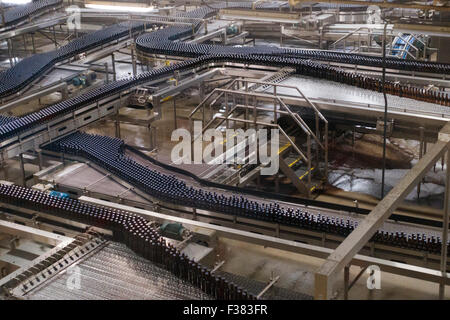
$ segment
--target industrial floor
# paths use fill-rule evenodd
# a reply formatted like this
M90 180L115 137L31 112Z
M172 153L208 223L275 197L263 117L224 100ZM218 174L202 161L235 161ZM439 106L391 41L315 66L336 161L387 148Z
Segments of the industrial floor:
M216 249L216 262L226 261L220 270L225 272L239 275L261 283L268 283L273 276L281 275L276 287L308 295L313 295L314 272L323 260L263 247L229 239L221 238ZM398 277L382 273L383 288L390 291L371 292L364 285L368 275L363 275L351 292L350 298L357 298L363 295L375 299L384 299L388 293L390 298L400 299L405 298L413 298L417 299L424 298L434 299L436 285L420 281L421 285L403 276L400 282ZM143 199L131 192L127 192L125 187L119 185L115 182L102 179L101 185L93 185L89 184L99 180L103 175L82 164L77 165L71 165L51 176L42 178L50 181L54 179L58 184L65 185L70 184L82 189L86 184L90 186L85 189L100 193L105 192L112 195L118 194L129 200L142 201ZM352 278L360 271L355 266L352 270ZM401 284L402 290L398 291L397 284ZM340 291L342 292L342 283Z
M348 192L348 197L352 198L351 203L355 200L362 201L364 197L371 198L375 201L380 198L380 192L381 170L376 167L367 166L367 158L358 162L358 154L365 144L369 150L380 149L381 146L358 139L355 148L358 152L353 156L348 156L348 150L352 148L347 138L333 152L335 159L339 158L336 154L342 153L338 162L330 164L330 181L334 189L326 190L319 198L327 195L332 196L336 194L335 190ZM432 171L428 174L421 188L420 198L417 198L416 190L412 191L404 205L399 209L407 211L413 206L417 207L413 211L421 214L425 213L435 217L439 217L442 204L445 167L441 167L438 163L436 167L436 172ZM393 150L389 154L388 160L396 169L386 169L386 191L387 193L418 159L418 148L416 141L393 139L388 141L389 147ZM164 162L169 161L172 148L177 142L171 141L171 134L175 127L173 117L173 100L162 103L162 119L154 122L151 126L156 128L156 144L157 152L151 154L157 159ZM176 100L177 112L177 128L189 129L188 114L199 104L198 91L193 89ZM129 145L150 148L150 132L147 127L127 124L121 124L120 129L122 139ZM103 121L87 128L86 132L111 136L115 136L115 123L111 121ZM138 119L142 117L146 111L127 108L121 110L121 114ZM188 169L200 172L204 170L191 165ZM379 158L374 157L371 162L380 162ZM295 195L296 191L293 187L291 191ZM359 193L364 196L352 196ZM372 152L373 155L379 152Z
M226 262L221 270L249 277L256 280L268 282L271 276L281 276L276 285L284 288L298 291L308 295L314 295L314 273L324 260L309 256L287 252L276 249L268 248L239 241L221 238L220 242ZM349 292L349 299L375 300L394 299L428 299L432 300L438 298L438 285L433 283L385 273L381 269L381 290L369 290L366 285L368 274L364 273ZM339 293L338 299L343 299L343 282L344 276L342 272L335 290ZM360 271L359 266L350 268L350 281L352 281ZM450 294L447 289L446 299L450 299Z
M226 260L220 271L247 277L261 283L268 283L273 276L281 275L276 287L292 290L307 295L313 296L314 272L324 260L303 255L290 253L229 239L221 238L218 247L220 255L219 259ZM391 275L382 272L381 290L368 290L365 283L367 275L363 275L351 290L349 294L349 299L436 299L438 295L438 285L405 277ZM169 140L174 127L173 110L173 99L162 104L162 119L152 124L156 129L157 159L168 159L172 148L175 143ZM359 185L345 180L345 175L342 168L337 168L335 172L330 172L336 179L334 186L347 192L361 192L362 186L367 186L366 190L373 191L376 186L372 183L377 172L373 172L368 177L368 170L361 168L347 174L358 178ZM150 132L147 127L126 124L122 124L120 129L122 137L128 145L150 148ZM187 118L188 114L199 103L198 92L194 90L187 90L188 94L184 94L176 99L177 111L177 127L188 128L189 124ZM11 181L21 184L22 179L20 166L18 160L9 160L4 167L0 169L0 179ZM113 121L101 121L85 129L85 132L115 136L115 125ZM59 94L54 94L41 100L41 106L35 102L16 109L13 115L21 115L35 110L59 100ZM365 103L379 104L380 96L362 91L344 91L345 97L339 96L338 99L363 97ZM189 296L168 290L162 296L149 290L136 298L185 298ZM125 77L130 74L131 66L128 62L117 65L118 78ZM47 298L46 290L57 290L57 288L48 288L34 292L29 298ZM127 108L120 112L129 116L141 117L143 111ZM29 176L38 171L38 166L26 162L25 167L26 175ZM307 95L315 93L311 90L319 83L305 78L305 83L308 91ZM440 194L439 180L429 189L427 194ZM434 203L425 203L423 211L438 212ZM56 70L51 75L52 79L67 76L66 71ZM112 298L115 296L102 296L99 291L94 288L97 292L83 297ZM197 292L191 292L190 298L209 298ZM394 105L401 108L410 101L400 102L394 97ZM127 254L126 248L112 248L110 254L117 254L118 250ZM351 267L351 280L359 273L358 267ZM388 172L388 178L391 173L394 180L388 180L394 184L399 172ZM333 89L333 93L343 88L337 85L329 84ZM117 59L129 60L129 56L117 56ZM342 293L343 284L341 282L337 290ZM60 298L82 297L75 295ZM1 66L8 67L7 60ZM440 113L441 109L436 107L435 112ZM320 92L328 91L321 87ZM139 73L144 70L138 66ZM47 50L51 45L46 42ZM323 199L331 195L322 195ZM450 299L450 292L445 296ZM140 280L145 278L141 273ZM285 83L292 84L292 80ZM32 184L32 180L27 183Z

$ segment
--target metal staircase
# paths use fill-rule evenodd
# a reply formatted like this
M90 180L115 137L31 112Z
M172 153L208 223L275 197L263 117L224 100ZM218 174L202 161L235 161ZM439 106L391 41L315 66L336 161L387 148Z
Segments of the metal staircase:
M204 134L207 129L218 129L223 131L227 129L277 129L279 134L279 148L277 157L280 172L276 175L278 180L279 174L286 176L302 195L309 197L319 188L322 183L327 181L328 171L328 122L314 104L303 94L299 88L271 82L246 79L236 79L225 88L216 88L192 111L189 117L191 126L192 144ZM259 177L261 169L271 164L253 163L246 163L239 165L230 165L225 162L204 172L201 177L217 182L240 186L244 186ZM314 130L307 124L300 114L293 112L289 106L284 102L282 95L278 95L276 91L279 87L293 89L307 102L309 108L314 116ZM249 151L248 137L232 150L226 150L225 158L234 157L244 148L246 161L253 156ZM202 133L194 137L193 123L196 119L202 121ZM292 123L290 127L282 127L278 121L280 117L288 117ZM273 80L283 79L292 71L288 70L283 70L274 76ZM254 90L263 88L265 92ZM223 154L217 156L223 158Z

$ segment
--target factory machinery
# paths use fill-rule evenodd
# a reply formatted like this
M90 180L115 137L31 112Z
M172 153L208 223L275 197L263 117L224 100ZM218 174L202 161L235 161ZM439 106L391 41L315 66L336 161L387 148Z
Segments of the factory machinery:
M176 174L189 175L186 171L165 166L165 173L149 168L128 155L130 148L121 139L78 132L81 127L118 112L122 98L138 87L156 83L194 71L198 73L210 67L232 64L246 68L252 65L292 69L295 74L326 80L446 107L450 106L449 95L443 90L430 90L347 70L333 64L357 65L372 68L386 68L390 71L420 73L438 77L450 74L450 64L316 50L283 48L268 46L231 46L185 42L187 38L195 35L208 18L215 16L222 9L236 9L279 10L280 6L264 2L221 2L207 5L171 16L151 16L151 22L133 21L122 22L82 36L52 51L33 55L0 73L0 97L7 101L35 81L58 63L69 60L79 54L130 37L135 39L135 48L144 60L160 55L176 57L179 62L106 84L23 116L0 116L0 145L3 162L29 150L37 149L50 157L60 157L88 162L110 175L119 179L170 212L187 210L197 217L206 212L216 213L234 221L240 220L257 229L264 225L275 226L279 236L282 229L294 238L301 234L308 234L310 238L327 236L334 240L333 248L355 230L361 220L339 216L329 212L345 211L364 216L367 210L248 190L243 188L215 185L217 192L207 189L212 185L191 174L202 186L192 186ZM161 228L149 224L147 219L125 210L90 204L71 198L63 198L16 185L0 184L0 200L9 215L21 215L30 210L54 217L62 224L73 221L102 230L108 230L107 237L113 241L123 243L138 255L154 263L203 292L210 298L254 300L262 296L256 292L251 292L224 277L217 276L214 269L195 261L161 236ZM448 255L448 240L436 231L443 223L427 219L394 215L390 218L401 222L405 225L387 224L386 230L380 229L370 238L371 252L384 252L417 264L426 255L428 265L438 266L441 254ZM22 22L24 16L31 15L51 6L61 5L61 1L40 1L4 12L5 28ZM34 286L29 277L17 275L2 284L3 289L11 295L18 290L24 293ZM136 154L148 161L154 161L135 150ZM44 266L38 270L45 276ZM314 206L311 210L303 205Z

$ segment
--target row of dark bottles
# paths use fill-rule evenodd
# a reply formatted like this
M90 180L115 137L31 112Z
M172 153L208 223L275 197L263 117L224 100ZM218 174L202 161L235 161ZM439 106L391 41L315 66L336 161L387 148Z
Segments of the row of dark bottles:
M22 60L14 66L0 73L0 97L6 97L19 91L31 83L51 68L57 63L79 54L128 35L131 28L132 33L144 30L145 23L131 22L122 22L82 36L55 50L44 53L35 54Z
M261 46L251 47L240 47L216 46L205 44L190 44L179 42L174 42L166 38L167 34L171 34L169 28L149 34L146 34L137 38L136 43L139 50L149 53L184 56L184 57L193 58L200 56L206 56L210 62L232 62L281 67L289 66L296 69L298 74L324 79L359 87L364 89L382 92L382 82L380 79L369 77L351 72L347 72L339 68L323 64L315 61L321 59L302 59L298 57L284 56L280 53L281 49L274 47ZM389 94L442 105L446 106L450 106L450 100L448 94L442 91L428 90L407 85L402 85L389 81L385 81L385 92ZM450 69L449 65L440 64L432 70L440 73Z
M282 50L284 55L306 59L312 59L322 61L369 66L377 67L381 68L383 65L383 58L376 56L371 56L359 54L346 53L330 51L320 50L294 49L287 48ZM441 74L450 74L450 65L446 63L407 60L390 57L386 57L385 62L386 68L409 71L426 72Z
M6 139L65 114L71 113L79 108L126 89L140 85L151 80L156 80L179 71L195 68L210 62L222 62L226 61L250 64L256 64L280 67L289 66L294 68L301 74L335 81L377 91L381 90L380 80L350 73L337 68L320 63L312 60L334 61L336 58L349 63L369 63L375 65L379 63L378 58L340 53L324 53L324 51L283 49L269 46L243 47L212 46L205 44L188 44L174 41L192 34L192 27L183 25L166 27L156 31L144 34L136 39L136 45L139 50L147 52L186 56L194 59L140 74L136 77L120 80L92 90L84 94L53 105L0 126L0 140ZM0 74L0 97L16 92L28 84L57 62L94 47L124 36L132 27L133 32L145 29L143 23L123 22L95 32L75 40L55 51L26 58L14 67ZM449 96L442 92L430 91L386 82L386 93L449 106ZM421 71L431 71L446 74L450 67L446 64L403 61L392 61L392 67ZM193 19L194 31L202 25L199 19L213 15L227 4L215 4L209 7L202 7L178 16ZM229 7L241 8L249 5L246 3L228 3ZM184 18L179 21L185 22Z
M1 14L0 17L0 26L6 25L7 26L14 25L28 18L32 15L36 14L48 8L50 8L62 3L62 0L37 0L26 4L14 6L4 11L4 16L5 20L4 22Z
M247 291L222 277L216 275L208 268L193 260L162 238L156 229L149 226L148 220L140 216L120 210L99 206L95 206L77 201L79 200L54 197L42 192L14 185L6 185L0 184L0 202L82 222L91 225L112 230L114 240L122 242L139 255L171 272L175 276L188 282L214 298L222 300L255 300L255 296Z
M348 236L357 226L356 221L326 215L309 213L306 209L282 207L277 202L261 202L249 199L241 194L224 194L217 191L212 191L187 185L186 182L174 176L161 173L156 170L148 168L138 163L124 154L124 143L121 139L78 132L67 136L45 147L52 151L79 156L89 160L153 197L168 203L222 213L245 218L260 220L322 233L332 234L344 237ZM441 250L441 241L439 237L428 236L420 234L408 234L388 232L380 230L371 238L374 242L415 250L425 251L438 254Z

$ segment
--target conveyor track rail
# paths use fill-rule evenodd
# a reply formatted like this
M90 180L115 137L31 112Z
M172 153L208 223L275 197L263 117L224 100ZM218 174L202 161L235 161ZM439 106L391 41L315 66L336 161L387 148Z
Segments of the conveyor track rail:
M196 19L200 17L205 18L215 14L222 6L217 4L215 7L202 8L183 14L182 18L191 17L195 27L173 26L150 33L137 38L136 42L138 49L153 53L177 55L197 58L147 72L134 77L113 82L84 94L22 117L0 127L0 140L4 140L29 130L36 126L47 122L55 118L72 112L86 105L117 93L123 90L129 89L174 73L212 63L234 62L248 64L259 64L276 67L292 67L299 73L347 83L368 89L381 90L380 80L361 76L315 62L310 59L331 61L340 60L364 64L380 65L380 58L323 52L303 51L266 47L243 48L213 46L202 44L188 44L174 41L193 34L202 24ZM450 104L448 96L438 92L421 90L392 83L387 83L388 93L414 98L427 100L446 105ZM444 73L449 73L450 65L445 64L401 61L395 59L388 61L388 67L393 68L408 69ZM72 50L76 50L69 46L64 50L57 53L55 57L44 63L46 67L61 55L73 54ZM101 41L108 41L108 38L100 34ZM36 75L41 71L31 68ZM234 3L238 7L245 4ZM135 28L141 28L136 23Z

